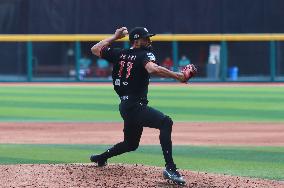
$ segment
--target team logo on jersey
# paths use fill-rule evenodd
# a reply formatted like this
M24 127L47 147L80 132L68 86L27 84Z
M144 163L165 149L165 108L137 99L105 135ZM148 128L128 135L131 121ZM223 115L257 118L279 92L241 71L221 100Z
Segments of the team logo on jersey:
M147 53L147 55L150 61L156 61L156 59L153 53Z
M120 79L116 79L115 81L115 85L120 86Z

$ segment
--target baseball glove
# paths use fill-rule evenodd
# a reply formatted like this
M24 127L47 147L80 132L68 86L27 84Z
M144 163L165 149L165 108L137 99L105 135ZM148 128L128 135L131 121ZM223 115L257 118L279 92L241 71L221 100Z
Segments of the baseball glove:
M192 64L188 64L190 65L185 66L181 72L181 74L182 72L184 76L184 80L181 82L186 83L187 83L189 79L196 75L197 71L197 68Z

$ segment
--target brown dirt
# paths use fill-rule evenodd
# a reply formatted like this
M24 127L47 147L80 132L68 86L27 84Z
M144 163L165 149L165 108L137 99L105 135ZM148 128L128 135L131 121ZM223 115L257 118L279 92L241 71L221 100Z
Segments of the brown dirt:
M0 187L87 187L141 187L145 188L152 187L180 187L180 186L168 184L162 177L162 169L157 167L152 167L140 165L129 165L113 164L103 168L99 168L92 164L69 164L55 165L51 164L47 165L0 165ZM95 144L113 144L123 139L122 127L122 123L41 123L37 122L31 123L24 123L0 122L0 143L32 143ZM173 130L173 145L180 145L184 144L188 145L261 145L284 146L284 123L175 123ZM219 175L181 170L181 171L188 183L185 187L197 188L220 187L252 187L256 188L261 187L284 187L283 183L275 181L224 175ZM146 128L141 139L141 144L159 144L158 130Z
M168 184L162 177L162 168L139 165L124 165L120 164L110 165L101 168L91 164L63 164L59 165L49 164L43 164L39 165L4 165L0 166L0 175L1 173L0 183L1 187L31 187L35 188L50 187L54 188L71 187L99 187L97 188L106 187L114 187L112 188L121 187L139 187L143 188L158 187L166 187L171 188L180 186ZM231 187L238 188L236 187L247 188L283 188L284 184L276 181L256 179L241 177L237 177L225 175L218 175L180 170L181 173L187 181L187 185L183 187L194 188L226 188Z
M123 139L123 127L122 123L41 123L43 122L25 123L1 122L0 125L0 143L7 143L58 144L114 144ZM284 123L206 123L202 123L175 123L173 128L172 139L174 145L231 145L274 146L284 146ZM154 129L145 128L141 140L141 144L159 144L159 131Z
M145 188L152 187L181 187L168 184L162 177L162 169L157 167L152 167L140 165L131 165L113 164L103 168L99 168L92 164L66 164L56 165L52 164L30 165L0 165L0 187L31 187L36 188L51 187L53 188L70 187L141 187ZM13 123L0 122L0 143L16 143L73 144L113 144L123 139L122 128L122 123ZM174 145L239 145L284 146L284 123L175 123L172 136ZM239 187L244 188L248 187L261 188L275 187L280 188L284 188L284 183L275 181L232 176L193 172L184 170L180 170L181 173L187 181L186 187L195 188L217 188ZM88 86L93 87L99 85L107 85L112 86L108 83L104 84L82 83L8 83L0 83L0 87L13 86L56 86L60 87L65 86ZM189 85L200 87L207 86L217 87L256 86L268 86L284 87L283 83L279 84L255 83L248 84L238 83L227 83L223 84L219 83L193 83ZM141 144L159 144L158 130L145 128L141 140ZM164 84L150 84L155 86L162 85L178 85L184 88L183 84L169 83Z

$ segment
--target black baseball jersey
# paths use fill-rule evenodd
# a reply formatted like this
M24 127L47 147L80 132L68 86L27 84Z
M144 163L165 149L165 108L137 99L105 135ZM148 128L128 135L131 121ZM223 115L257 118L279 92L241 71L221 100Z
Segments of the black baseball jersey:
M154 54L150 51L145 49L137 48L124 49L108 47L104 47L101 51L101 57L113 64L112 78L113 80L114 89L120 97L127 96L131 96L147 98L148 89L149 81L149 74L145 68L145 65L150 61L155 62L155 58Z

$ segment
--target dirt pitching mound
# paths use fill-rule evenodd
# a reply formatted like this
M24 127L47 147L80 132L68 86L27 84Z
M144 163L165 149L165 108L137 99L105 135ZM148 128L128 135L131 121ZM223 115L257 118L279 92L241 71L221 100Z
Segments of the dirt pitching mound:
M246 178L242 177L222 175L216 175L205 173L200 173L183 170L180 170L181 174L185 177L187 184L186 186L181 186L168 184L162 177L162 168L139 165L133 165L111 164L105 167L97 167L93 164L39 164L35 165L0 165L0 172L1 175L0 182L1 187L50 187L54 188L71 187L133 187L139 187L143 188L154 187L188 187L192 188L225 187L243 187L241 188L250 187L261 187L265 188L270 187L284 187L284 185L280 182L268 180Z

